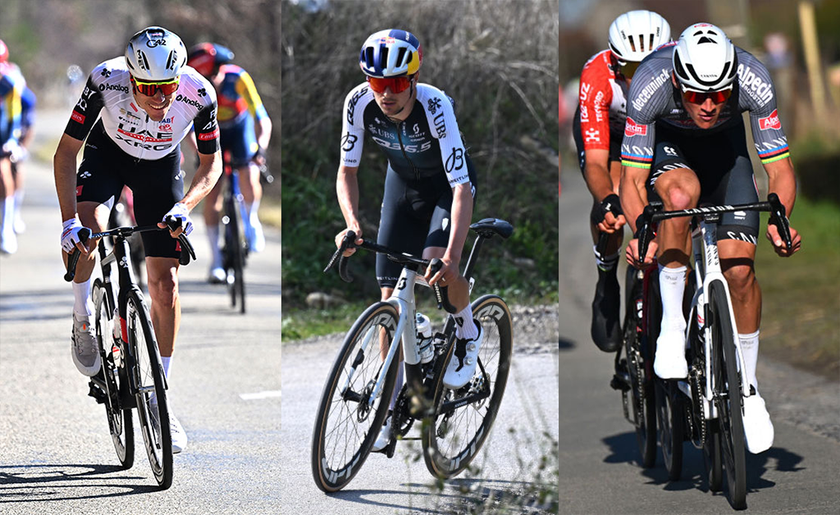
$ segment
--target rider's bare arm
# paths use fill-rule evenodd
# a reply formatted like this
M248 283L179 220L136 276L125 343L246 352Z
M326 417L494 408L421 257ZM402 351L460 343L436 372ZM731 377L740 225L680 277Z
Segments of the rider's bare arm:
M76 164L77 155L85 142L63 133L54 156L54 166L55 184L61 212L62 221L67 220L76 216Z
M190 211L211 191L218 180L222 172L222 160L221 153L218 149L215 153L209 154L204 154L199 151L199 165L197 169L188 191L184 197L180 202L186 205Z
M448 245L444 256L444 260L448 260L457 267L460 261L467 234L472 217L473 207L473 200L470 183L462 183L453 187L452 216L452 226L450 233Z

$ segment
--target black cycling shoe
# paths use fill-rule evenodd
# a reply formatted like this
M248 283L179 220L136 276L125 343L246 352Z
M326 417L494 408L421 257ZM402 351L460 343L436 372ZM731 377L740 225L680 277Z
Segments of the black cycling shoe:
M621 347L621 333L619 317L620 303L620 288L616 273L616 266L610 270L606 271L598 269L598 280L594 299L592 303L592 315L591 336L598 348L605 352L615 352Z

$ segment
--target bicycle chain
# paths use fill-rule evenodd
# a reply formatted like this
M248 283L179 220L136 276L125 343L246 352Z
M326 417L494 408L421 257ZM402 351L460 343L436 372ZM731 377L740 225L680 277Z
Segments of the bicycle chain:
M396 401L392 415L392 421L391 426L395 436L404 437L409 431L413 425L414 419L410 414L410 407L409 396L407 392L407 384L404 384Z

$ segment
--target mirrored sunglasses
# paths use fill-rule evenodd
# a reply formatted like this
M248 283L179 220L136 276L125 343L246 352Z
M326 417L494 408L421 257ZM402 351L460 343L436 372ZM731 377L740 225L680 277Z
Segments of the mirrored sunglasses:
M371 77L367 77L367 80L372 90L377 93L384 93L388 87L391 91L391 92L396 94L404 91L411 85L411 79L407 76L403 76L399 77L381 78Z
M134 87L142 94L148 96L153 96L157 93L158 89L166 96L173 94L178 89L179 83L179 78L163 82L145 82L132 77L131 81Z
M711 99L714 104L721 104L727 101L730 97L732 93L732 86L722 90L707 92L701 92L685 88L680 85L683 92L684 98L687 102L694 104L703 104L707 98Z

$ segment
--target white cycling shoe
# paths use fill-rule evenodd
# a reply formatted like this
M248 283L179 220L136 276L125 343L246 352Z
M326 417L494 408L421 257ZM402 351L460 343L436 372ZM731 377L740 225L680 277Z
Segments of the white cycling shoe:
M214 267L209 270L208 275L208 282L212 284L226 284L226 274L225 270L221 267Z
M378 436L371 449L372 452L377 452L383 450L389 444L391 437L391 414L389 413L380 431Z
M746 443L747 450L751 453L756 454L766 451L772 446L774 438L774 428L763 399L756 393L748 397L744 398L744 413L743 418Z
M447 367L443 380L444 386L452 390L457 390L463 387L472 379L477 367L477 357L484 338L484 331L478 321L474 321L479 332L478 336L474 339L470 340L464 339L456 339L456 348ZM463 353L463 357L458 355Z
M683 379L687 377L688 371L685 355L685 348L684 337L681 331L664 331L658 336L653 369L656 375L662 379Z
M188 440L186 433L175 415L170 412L170 429L172 449L173 454L181 453L187 446Z
M260 221L256 216L252 216L249 222L247 231L249 250L255 253L259 253L264 251L266 244L264 232Z
M101 359L99 351L99 347L94 330L90 323L90 317L86 316L80 316L74 313L73 316L73 329L71 341L71 352L74 364L83 375L90 377L94 376L99 372L101 365Z

